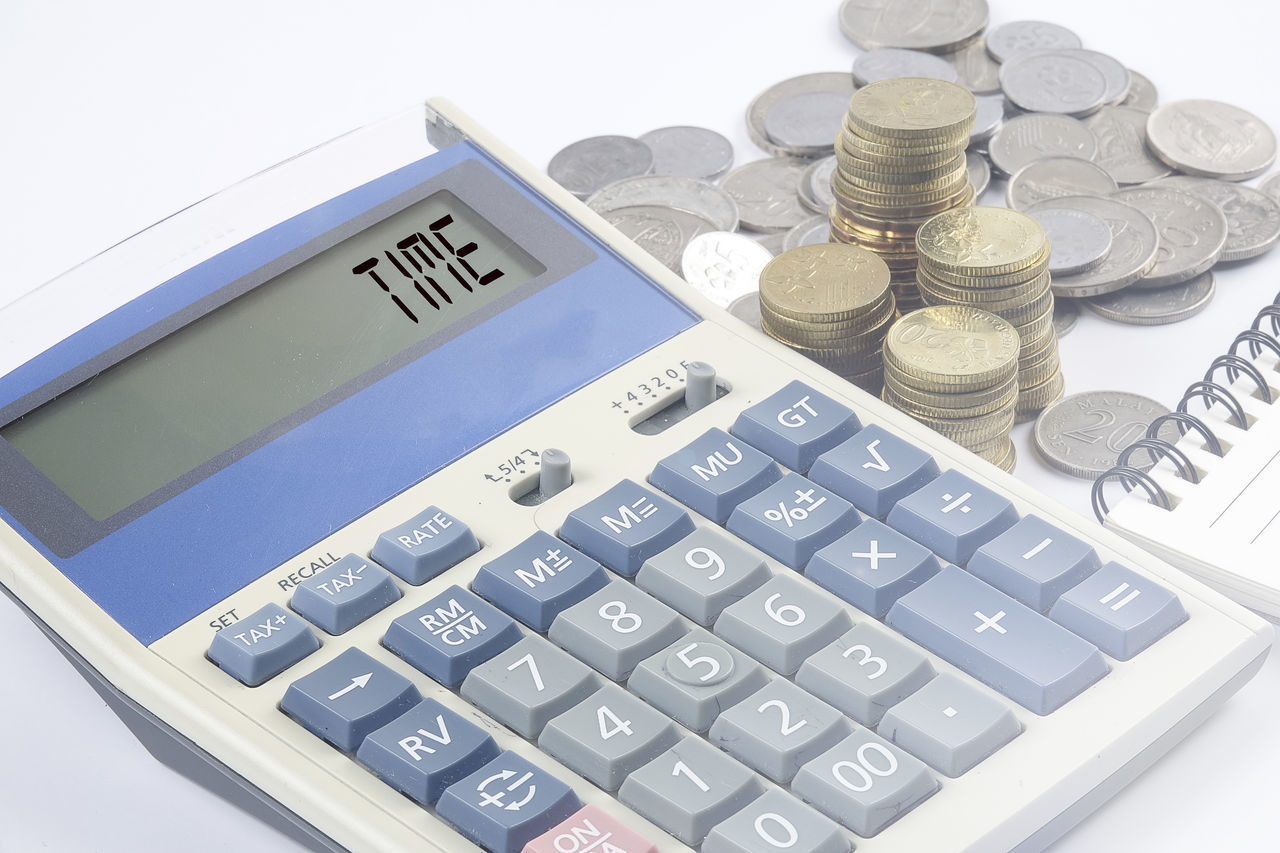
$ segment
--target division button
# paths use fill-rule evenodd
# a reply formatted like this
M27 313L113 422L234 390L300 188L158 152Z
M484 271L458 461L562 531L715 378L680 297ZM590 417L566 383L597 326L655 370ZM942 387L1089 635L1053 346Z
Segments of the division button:
M958 777L991 755L1021 732L1021 725L1008 706L950 673L943 673L887 712L878 729L879 734L902 747L948 777Z
M852 437L821 455L809 470L809 478L849 501L857 508L871 517L883 519L897 501L915 491L938 475L940 469L931 455L879 426L872 424L866 426Z
M341 634L383 609L400 598L401 593L388 572L368 560L353 554L348 554L322 572L308 578L297 585L290 602L290 607L331 635Z
M211 660L230 675L250 687L260 685L299 661L320 647L318 639L304 620L272 602L241 620L216 632L208 653Z
M469 527L449 514L434 506L430 506L410 520L387 531L380 535L371 552L371 558L410 584L419 585L432 578L479 550L480 545Z
M655 486L716 523L723 524L737 505L781 478L782 473L773 459L741 440L733 437L721 430L713 428L677 452L659 461L648 480Z
M1081 582L1100 567L1100 560L1091 546L1033 515L1028 515L998 536L980 547L968 562L967 568L971 573L1039 612L1046 612L1064 592Z
M779 391L739 414L729 432L768 454L792 470L804 475L818 456L852 436L860 427L859 421L849 408L797 380L789 383Z
M482 565L471 585L472 590L538 632L546 632L557 614L609 583L610 576L598 562L543 531L538 531L511 550Z
M434 805L446 788L498 756L499 750L492 736L479 727L433 699L427 698L401 716L368 735L357 750L357 760L374 772L385 782L422 805Z
M512 751L505 751L481 768L450 786L439 799L436 808L437 814L451 825L463 836L491 853L520 853L525 844L565 820L581 808L581 801L568 785Z
M561 538L624 577L634 577L646 559L670 546L694 530L694 524L688 513L677 505L628 479L624 479L599 497L570 513L559 531Z
M1019 519L1011 501L954 470L948 470L895 505L887 515L887 524L928 547L944 559L960 565L964 565L978 548L1010 527Z
M1100 648L1107 654L1119 660L1128 660L1188 619L1185 609L1173 592L1117 563L1109 562L1080 584L1063 595L1050 611L1051 618Z
M350 648L313 672L293 682L287 690L281 702L281 709L308 730L344 751L354 751L369 733L391 721L421 701L419 691L408 679L375 660L358 648Z
M454 688L461 684L470 670L517 642L523 634L513 620L469 591L455 584L417 608L395 619L388 628L383 640L384 645L422 672L446 687Z

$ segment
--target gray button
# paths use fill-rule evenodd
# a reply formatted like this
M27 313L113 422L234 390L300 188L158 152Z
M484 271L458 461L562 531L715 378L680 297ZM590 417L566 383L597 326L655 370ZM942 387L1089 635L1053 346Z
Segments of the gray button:
M267 605L241 620L217 632L209 648L208 657L226 672L248 686L258 686L283 671L319 648L319 641L304 620L274 603Z
M877 619L882 619L897 598L921 584L941 568L936 556L927 548L875 519L868 519L848 533L816 553L804 569L807 578Z
M354 554L348 554L320 573L314 575L298 584L292 596L290 607L330 634L341 634L383 609L402 596L389 573L371 562Z
M334 659L289 685L279 708L308 730L344 751L354 751L369 733L391 722L421 701L419 691L408 679L375 660L358 648L348 648Z
M718 524L723 524L737 505L779 479L783 474L771 458L740 439L735 439L720 429L711 429L682 449L658 462L649 479L652 484Z
M932 456L878 425L870 424L844 442L820 456L809 471L809 478L848 500L861 511L874 518L884 518L898 500L915 491L938 474L938 467Z
M846 718L830 705L817 699L788 681L777 679L720 715L711 728L709 739L751 767L777 782L785 784L792 778L801 765L825 751L848 734L851 728Z
M1187 619L1187 613L1174 593L1117 563L1108 562L1096 573L1068 592L1050 610L1051 618L1098 646L1106 653L1119 660L1128 660Z
M708 528L700 528L671 547L647 560L636 577L636 583L656 598L703 626L710 626L725 607L741 599L772 577L763 558L718 531Z
M934 677L934 668L926 656L894 635L870 623L864 622L856 625L836 641L805 660L795 676L796 683L864 725L876 726L888 709L922 687Z
M591 669L540 637L527 636L500 654L470 671L461 687L462 695L494 718L527 738L536 738L548 721L594 693L600 685L597 677Z
M616 685L610 684L548 723L537 741L540 747L571 769L605 790L615 791L628 775L679 741L680 735L671 720Z
M742 600L725 609L715 623L714 632L783 675L792 675L807 657L832 641L851 626L851 620L843 607L789 573L776 576Z
M1064 592L1082 581L1099 568L1100 561L1093 547L1033 515L1028 515L997 537L979 548L966 565L971 573L1039 612L1046 612Z
M624 577L633 577L647 558L665 549L693 531L694 525L688 513L673 502L629 480L623 480L598 498L571 512L559 531L561 538Z
M1107 673L1109 668L1098 649L1048 619L955 566L945 566L939 574L897 601L886 618L892 627L1037 714L1049 714Z
M703 842L702 853L808 853L849 853L852 845L836 824L781 790L771 789L741 811L715 827Z
M922 762L866 729L858 729L840 743L800 769L791 785L792 790L830 817L837 820L862 837L872 837L933 794L939 784Z
M704 630L696 629L640 664L629 677L628 688L687 728L699 733L705 733L723 708L729 707L765 685L769 681L764 668L758 663Z
M430 506L410 520L387 531L380 535L370 554L373 559L407 582L418 586L479 550L480 545L468 526L435 506Z
M953 470L948 470L895 505L887 515L887 524L933 550L946 560L963 566L980 546L1006 530L1018 520L1017 513L1009 499Z
M878 729L880 735L899 745L952 779L963 774L1021 733L1021 725L1008 706L952 674L944 673L891 709L885 716Z
M624 681L641 661L672 643L685 633L685 627L676 612L626 581L616 580L558 615L553 622L548 635L550 639L611 679Z
M697 846L714 826L726 819L756 798L763 790L761 782L752 772L699 738L686 737L658 758L628 776L619 791L619 797L624 803L686 844Z
M794 471L805 473L819 455L853 435L861 426L851 410L799 381L791 381L779 391L741 413L731 428L732 435L742 438Z
M851 529L861 521L861 516L848 502L833 493L795 473L789 473L780 480L737 506L730 515L727 528L748 542L791 568L801 569L814 553Z

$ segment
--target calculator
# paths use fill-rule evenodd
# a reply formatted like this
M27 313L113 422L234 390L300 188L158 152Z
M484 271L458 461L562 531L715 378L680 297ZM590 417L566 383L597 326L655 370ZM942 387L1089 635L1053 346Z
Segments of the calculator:
M1139 775L1256 673L1272 643L1262 620L719 310L447 102L435 100L291 159L167 219L54 280L0 314L16 335L0 366L0 583L157 757L316 850L535 853L990 851L1042 849Z

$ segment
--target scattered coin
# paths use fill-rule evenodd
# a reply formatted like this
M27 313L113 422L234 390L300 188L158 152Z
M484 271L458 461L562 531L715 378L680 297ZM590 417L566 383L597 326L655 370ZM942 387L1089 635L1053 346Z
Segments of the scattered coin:
M1050 199L1079 195L1107 196L1119 189L1117 183L1105 169L1095 163L1073 157L1056 156L1035 161L1023 167L1009 179L1006 192L1006 202L1009 207L1019 210L1026 210L1033 204Z
M1109 173L1118 184L1126 185L1146 183L1170 174L1170 168L1152 155L1146 144L1146 127L1148 113L1134 108L1107 106L1084 121L1098 140L1099 150L1095 161Z
M1092 161L1098 152L1097 140L1092 131L1080 120L1064 115L1041 113L1030 113L1010 118L991 141L988 149L994 168L1006 175L1011 175L1032 162L1054 156L1068 156Z
M826 214L835 200L831 184L831 178L837 164L837 158L833 155L815 162L806 169L799 184L799 193L801 202L814 213Z
M1113 466L1120 452L1135 440L1144 436L1148 423L1170 410L1158 402L1139 395L1121 391L1094 391L1066 397L1044 410L1037 419L1033 430L1034 444L1041 458L1057 470L1082 479L1094 479Z
M1107 102L1108 82L1103 73L1089 60L1067 51L1034 50L1018 53L1000 66L1000 78L1002 89L1010 102L1025 111L1061 114L1078 117L1089 115Z
M1130 82L1129 93L1119 106L1129 107L1149 112L1155 110L1158 105L1158 93L1156 87L1149 78L1129 68Z
M1055 297L1082 297L1108 293L1127 287L1147 274L1157 262L1160 242L1159 234L1153 221L1141 211L1112 197L1074 196L1048 200L1031 205L1028 213L1050 208L1071 208L1093 213L1106 221L1112 232L1112 248L1105 261L1095 269L1075 275L1054 277L1051 287Z
M1156 265L1132 287L1162 287L1183 282L1209 269L1218 261L1226 242L1227 226L1225 215L1213 204L1189 193L1164 187L1144 186L1119 190L1112 198L1138 208L1154 222L1160 234L1160 247Z
M966 155L966 165L970 182L974 188L975 198L980 197L988 187L991 177L991 168L985 157L970 150Z
M721 134L709 129L690 126L675 126L657 129L641 135L638 139L652 149L654 160L652 173L656 175L675 175L714 181L724 175L732 165L734 156L731 142Z
M766 232L785 231L808 218L810 213L799 200L799 182L810 161L797 158L776 157L753 161L739 166L726 175L720 186L737 202L742 226L755 231Z
M969 143L971 147L988 141L1003 127L1005 108L1003 97L995 96L993 97L976 97L977 109L973 129L970 134Z
M1117 105L1127 98L1131 83L1130 72L1124 65L1110 55L1094 50L1076 48L1059 50L1058 53L1073 56L1087 61L1103 74L1106 84L1105 105Z
M714 231L698 235L689 241L681 256L681 272L685 280L709 300L722 307L728 307L740 297L757 294L760 272L773 256L757 242L742 234L723 231Z
M1146 289L1131 288L1114 293L1089 298L1083 301L1091 310L1109 320L1134 325L1160 325L1179 322L1197 314L1208 306L1215 293L1215 279L1212 271L1207 271L1185 282L1164 288Z
M839 23L842 33L863 50L895 47L922 50L934 53L954 52L980 37L988 22L989 12L986 0L933 0L924 11L917 0L844 0L839 10Z
M1260 184L1259 189L1274 199L1280 202L1280 173L1276 173L1269 177Z
M1113 240L1110 228L1101 217L1085 211L1066 208L1048 208L1030 212L1031 216L1045 229L1051 248L1048 269L1053 276L1081 273L1098 267L1108 257Z
M999 66L986 50L984 39L978 38L969 44L953 52L942 54L956 69L958 74L958 82L975 95L986 95L1000 92L999 73Z
M758 293L752 293L741 296L728 306L728 312L746 324L758 330L762 330L760 303Z
M666 206L692 213L712 223L717 231L734 231L738 225L739 215L737 203L727 191L707 181L688 177L664 175L647 175L622 180L603 187L587 199L587 206L602 214L622 208L642 206Z
M717 230L715 224L693 213L663 206L650 205L618 208L602 214L603 218L668 268L679 273L682 254L689 241L700 234Z
M833 153L833 141L854 87L850 74L846 72L820 72L791 78L774 85L756 97L749 106L747 112L748 134L752 142L771 155L807 157L821 157ZM801 136L804 142L815 141L816 145L792 144L770 137L770 126L783 133ZM829 134L823 137L818 126L825 127L832 123ZM781 105L782 111L770 118L775 108ZM802 96L818 96L807 100Z
M786 232L783 242L783 252L802 246L829 242L830 230L830 221L828 215L819 215L803 222Z
M1183 100L1164 105L1150 114L1147 125L1147 139L1154 153L1167 164L1186 173L1229 180L1243 180L1262 174L1275 162L1277 143L1274 133L1261 119L1239 107L1213 100Z
M1280 241L1280 203L1260 190L1239 183L1187 176L1177 176L1161 180L1159 184L1181 189L1206 199L1216 205L1225 215L1228 227L1228 237L1219 261L1234 262L1256 257L1268 251Z
M757 243L766 249L773 257L785 251L784 247L786 240L786 236L791 229L784 231L779 231L771 233L750 233L749 236L753 237Z
M1059 298L1055 296L1054 302L1053 323L1055 332L1060 339L1074 328L1081 312L1078 306L1078 300L1069 298Z
M886 79L898 77L927 77L954 83L958 78L958 72L953 65L941 57L921 51L897 48L883 48L862 53L853 61L852 74L855 85L863 86Z
M1029 50L1055 48L1080 48L1082 43L1078 35L1066 28L1056 24L1039 21L1015 21L1003 24L988 32L986 36L987 50L996 61L1002 63L1017 53Z
M644 143L631 137L608 135L589 138L570 144L554 155L548 166L548 175L575 196L584 199L605 186L622 179L648 174L653 168L653 151Z

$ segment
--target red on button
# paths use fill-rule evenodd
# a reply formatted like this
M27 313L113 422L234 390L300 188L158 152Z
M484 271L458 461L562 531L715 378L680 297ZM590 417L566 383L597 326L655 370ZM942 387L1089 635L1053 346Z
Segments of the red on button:
M658 853L654 844L631 830L608 813L593 805L587 805L569 818L526 844L522 853Z

